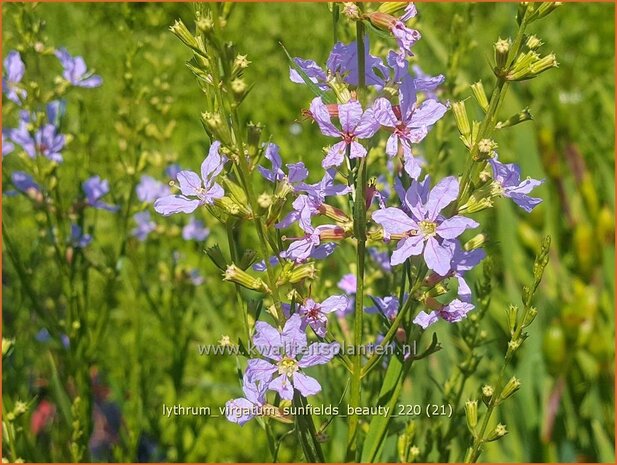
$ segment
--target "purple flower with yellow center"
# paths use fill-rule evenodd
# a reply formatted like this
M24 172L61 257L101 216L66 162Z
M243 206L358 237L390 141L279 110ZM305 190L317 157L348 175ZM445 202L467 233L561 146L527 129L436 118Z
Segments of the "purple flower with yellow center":
M350 158L362 158L366 156L367 152L366 148L361 145L357 140L371 138L379 128L379 124L375 120L371 109L363 112L360 102L354 101L336 105L336 110L342 129L338 129L332 124L328 108L319 97L315 97L311 103L310 112L324 135L341 139L341 141L333 145L322 162L324 168L342 165L348 147Z
M151 203L159 198L171 194L169 186L148 175L142 175L139 183L136 187L137 198L142 202Z
M440 212L457 198L459 187L458 180L454 177L448 177L441 180L429 193L427 179L423 184L414 180L404 199L404 205L409 213L398 208L390 207L376 211L372 216L373 220L382 226L387 235L403 235L391 257L391 265L397 265L402 263L411 256L423 254L425 262L430 269L444 276L448 273L453 255L453 249L450 245L450 241L457 238L468 228L474 228L478 226L477 222L468 218L457 215L446 219Z
M303 324L302 329L306 329L306 326L310 326L318 336L325 338L328 320L327 315L333 312L341 313L347 308L349 299L346 296L340 295L329 297L320 303L310 298L306 299L304 303L298 307L297 314L301 316Z
M231 422L239 424L241 426L253 418L261 415L262 409L266 402L267 385L262 382L255 382L249 381L248 376L243 376L243 389L244 397L229 400L225 405L226 418Z
M63 76L68 82L77 87L90 88L99 87L102 83L102 78L98 75L89 73L84 60L81 56L72 57L65 48L61 48L55 51L56 56L60 61L64 69Z
M210 233L209 228L205 227L203 222L192 217L187 224L183 227L182 232L182 236L185 241L194 240L200 242L204 241L208 237Z
M70 241L71 245L75 248L85 248L91 243L93 239L91 235L83 232L82 228L77 224L71 224L71 234Z
M289 400L293 399L294 389L299 391L305 397L321 392L321 386L317 380L304 374L302 370L310 367L327 363L339 352L341 346L337 343L314 343L308 346L306 333L302 328L303 324L302 319L298 314L294 314L286 321L282 333L264 321L258 321L255 326L255 334L253 338L254 347L267 359L250 359L245 374L250 382L260 381L267 384L268 389L278 392L282 399ZM303 358L297 360L301 353Z
M497 154L495 157L489 160L493 170L493 178L495 182L496 190L498 194L510 198L520 207L528 213L532 211L542 200L528 195L534 188L540 186L544 180L536 180L529 177L521 181L520 167L515 164L504 164L499 162Z
M151 232L155 230L157 225L152 219L149 211L143 211L135 214L133 218L136 224L136 226L131 232L132 235L142 242L146 240Z
M82 188L86 197L87 204L95 208L106 210L113 212L119 210L119 206L111 205L99 199L109 192L109 181L101 179L101 177L97 175L98 176L92 176L82 183Z
M197 174L191 171L187 170L180 171L177 175L177 179L180 187L181 195L170 195L157 199L154 204L154 210L165 216L178 213L192 213L199 207L208 204L213 204L215 200L223 197L224 193L223 189L215 180L216 176L220 174L227 159L219 154L220 145L220 141L215 141L211 146L208 154L202 163L201 168L201 177Z
M414 180L420 175L421 165L412 155L411 144L420 143L426 136L431 126L435 124L447 112L447 107L436 100L426 100L419 105L416 104L415 88L409 91L405 96L400 98L400 104L393 106L386 98L378 98L373 105L373 111L375 119L380 125L389 128L392 132L386 143L386 152L391 158L399 152L399 147L402 147L406 171Z
M25 66L18 51L10 51L4 61L5 76L3 78L2 85L3 91L7 98L17 104L21 104L21 101L26 98L27 94L26 90L20 87L19 85L22 80L25 73Z
M258 165L258 169L264 178L273 183L285 180L293 185L305 180L308 175L308 171L305 166L304 163L300 162L286 165L288 169L288 174L285 174L282 168L282 160L279 151L279 147L273 143L268 143L264 154L265 158L271 162L272 169L268 169Z

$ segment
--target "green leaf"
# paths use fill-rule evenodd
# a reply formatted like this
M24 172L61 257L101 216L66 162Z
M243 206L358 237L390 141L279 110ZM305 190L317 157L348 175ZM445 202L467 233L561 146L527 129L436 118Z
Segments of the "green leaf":
M48 358L51 370L51 385L54 396L63 418L67 425L72 425L71 402L59 378L58 371L51 352L48 352Z
M297 434L307 462L316 463L321 463L325 462L325 459L319 443L316 438L316 432L312 417L307 414L297 414L295 417ZM304 411L306 406L305 399L295 391L293 402L294 406L300 412Z

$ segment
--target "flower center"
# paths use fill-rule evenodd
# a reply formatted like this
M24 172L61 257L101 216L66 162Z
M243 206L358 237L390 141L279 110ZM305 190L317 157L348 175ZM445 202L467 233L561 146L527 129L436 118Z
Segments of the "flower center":
M283 357L277 364L278 368L278 373L290 376L297 371L298 367L297 361L291 358L287 357Z
M434 222L426 220L424 220L419 222L420 231L424 237L428 237L433 236L436 234L437 225Z
M317 319L321 313L320 310L321 306L316 305L312 307L306 312L306 318L313 319Z

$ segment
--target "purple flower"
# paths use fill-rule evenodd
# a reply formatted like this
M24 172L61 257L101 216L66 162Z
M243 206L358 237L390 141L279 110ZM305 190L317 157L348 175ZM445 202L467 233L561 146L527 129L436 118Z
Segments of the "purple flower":
M269 360L259 359L250 359L245 374L250 382L260 381L267 384L267 389L277 391L283 400L292 400L295 388L305 397L316 394L322 390L318 380L304 374L301 370L313 366L328 363L338 352L341 346L337 343L314 343L307 347L307 336L302 328L303 324L302 319L298 314L294 314L286 322L282 332L262 321L256 322L253 342L258 351ZM296 359L302 353L302 359Z
M288 176L282 169L282 160L279 153L279 148L276 144L268 143L265 152L265 158L271 162L272 166L272 170L270 170L258 165L258 169L264 178L271 182L279 182L286 179L292 185L305 180L308 175L308 171L302 162L286 165L288 169Z
M119 210L119 206L108 204L99 199L109 192L109 184L108 180L104 180L98 176L92 176L82 183L82 188L86 196L86 201L88 205L98 209L102 209L114 212Z
M355 274L349 273L343 276L337 284L338 288L349 294L355 294L357 289L357 278Z
M136 226L131 232L132 235L142 242L146 240L151 232L155 230L157 225L151 218L150 211L143 211L135 214L133 218L136 224Z
M256 416L260 415L263 407L266 402L267 385L263 382L255 382L249 381L248 376L243 376L243 387L244 397L233 399L227 402L225 406L226 418L231 422L239 424L241 426Z
M350 151L350 158L364 158L368 151L356 140L371 138L379 128L379 124L375 121L373 113L370 109L364 112L359 102L355 101L337 105L338 116L342 129L338 129L332 124L328 108L319 97L315 97L310 106L311 113L324 135L341 139L341 141L333 145L322 162L324 168L338 166L343 162L348 146Z
M409 20L417 15L417 10L414 3L409 3L405 8L403 14L400 18L401 21L405 22Z
M199 286L204 283L204 279L197 268L193 268L195 269L190 270L188 274L189 281L195 286Z
M15 147L14 145L8 137L8 131L3 129L2 134L2 155L3 157L13 152Z
M27 94L26 90L20 87L19 84L23 78L25 71L25 66L18 51L10 51L4 61L4 66L6 75L3 77L2 86L4 92L8 99L19 105L22 100L26 98Z
M302 329L305 329L307 325L311 327L318 336L325 337L327 325L327 315L333 312L341 313L348 307L348 297L341 295L337 296L332 296L320 303L310 298L306 299L304 303L298 307L297 312L302 318Z
M20 145L27 154L32 158L41 155L57 163L63 162L63 158L61 152L65 144L65 136L58 133L57 127L50 123L45 124L32 135L29 129L31 117L28 112L22 111L20 115L20 122L18 128L10 130L9 135L14 142ZM48 120L50 115L55 117L54 106L48 107Z
M415 76L414 78L414 85L417 92L422 92L426 95L427 99L437 99L437 94L436 96L435 90L445 81L445 77L443 75L431 76L427 74L421 69L419 65L413 65L412 68Z
M380 313L384 315L391 320L395 318L398 312L399 308L399 299L394 296L386 296L382 298L376 297L372 297L375 304L375 306L365 308L366 313Z
M102 83L102 78L98 75L93 74L88 72L84 59L80 56L72 57L65 48L60 48L55 53L56 56L60 61L64 69L63 73L63 77L74 86L88 88L92 88L100 86Z
M306 192L307 195L299 195L292 204L293 210L282 220L276 224L276 228L283 228L287 227L299 220L304 230L309 230L312 216L318 214L325 201L326 197L336 195L344 195L350 192L351 189L347 186L334 183L335 170L327 170L320 182L313 184L300 183L294 189L299 192Z
M177 176L182 170L179 164L175 163L170 165L165 169L165 171L166 175L170 177L173 181L177 181Z
M200 242L205 240L210 234L210 230L205 226L203 222L192 217L187 224L183 227L182 232L182 236L185 241L194 240Z
M406 194L404 203L410 213L397 208L390 207L376 211L372 216L373 220L382 226L386 234L392 234L403 235L391 257L391 265L402 264L410 256L423 254L427 266L432 270L443 276L450 270L450 264L453 254L453 248L449 246L449 242L459 236L468 228L474 228L478 226L477 222L463 216L443 217L440 212L458 197L459 185L458 180L454 177L447 177L441 181L428 193L428 184L427 180L423 183L414 180Z
M155 211L165 216L178 213L191 213L201 206L207 204L212 204L215 200L223 197L224 193L223 188L213 180L222 172L226 159L219 154L220 141L215 141L211 146L208 154L202 163L201 168L201 177L192 171L184 170L179 172L177 176L178 181L182 195L170 195L157 199L154 204Z
M330 242L321 244L313 248L308 258L319 259L324 259L333 253L337 245L337 244ZM262 272L266 271L266 267L265 260L261 260L253 265L252 268L256 271ZM269 264L274 267L280 263L279 258L275 256L271 256L269 259ZM284 251L279 253L280 259L287 259L287 253Z
M422 311L413 319L414 324L421 326L425 330L441 318L451 323L459 322L467 316L468 312L474 308L474 305L468 302L464 302L458 299L454 299L451 303L439 310L435 310L428 313Z
M91 235L83 232L81 227L76 224L71 224L71 234L70 241L71 245L75 248L85 248L91 243L93 239Z
M171 194L169 186L148 175L142 175L139 183L136 187L137 198L142 202L151 203L159 198Z
M465 251L461 246L457 240L454 244L454 250L451 265L451 275L456 278L458 283L458 297L464 302L471 302L472 293L471 289L464 278L464 274L480 263L486 255L483 249L476 249L469 251Z
M390 256L389 252L385 251L381 252L375 247L368 248L369 255L372 259L382 270L389 273L392 269L390 262Z
M12 182L16 189L25 194L27 194L32 191L40 192L40 186L35 182L31 176L24 172L18 171L14 171L11 176Z
M532 211L535 206L542 202L542 199L529 196L528 194L536 187L542 184L544 180L537 180L530 178L521 181L520 176L520 167L515 164L504 164L498 161L498 157L496 154L495 157L489 160L493 170L493 177L499 194L512 199L516 204L528 213Z
M293 242L290 245L285 253L285 258L295 261L297 263L302 262L310 258L325 258L320 255L325 252L329 255L329 250L321 248L320 241L324 238L335 239L333 238L342 239L344 236L344 231L340 227L332 225L321 225L314 228L309 225L309 228L304 229L305 233L304 236Z
M386 98L380 98L376 100L373 106L375 120L381 125L390 128L392 132L386 144L386 152L391 158L399 152L399 146L402 147L406 170L412 179L417 179L420 174L421 166L412 154L411 144L419 143L428 133L430 127L438 121L447 111L447 107L435 100L425 100L421 105L416 105L415 87L401 101L400 105L394 107Z
M329 73L339 75L348 84L354 86L358 86L359 78L357 52L357 46L355 41L349 44L338 42L334 46L327 60L327 69ZM384 82L382 76L387 73L387 69L380 58L374 56L369 53L369 42L367 38L365 41L365 81L367 85L371 85L379 88L383 87ZM309 78L314 83L323 91L328 90L328 74L316 63L312 60L305 60L301 58L294 58L295 63ZM293 68L290 68L290 80L295 83L303 84L304 80L300 74Z
M413 56L411 48L421 37L419 31L409 28L400 20L394 20L390 26L390 31L394 37L400 49L399 57L399 61L403 61L406 56Z

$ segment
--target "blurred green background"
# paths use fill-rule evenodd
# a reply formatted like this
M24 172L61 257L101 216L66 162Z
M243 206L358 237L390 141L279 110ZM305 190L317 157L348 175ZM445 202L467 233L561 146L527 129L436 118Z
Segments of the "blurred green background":
M614 302L615 292L614 59L614 4L575 3L567 4L529 29L544 42L543 52L555 51L560 66L532 81L514 84L507 95L501 120L528 106L535 119L496 134L501 160L520 163L524 175L547 180L536 192L545 201L529 216L504 199L482 219L489 239L486 248L495 261L492 305L483 325L489 336L479 370L468 383L464 398L475 396L499 368L506 339L504 310L510 302L520 302L520 287L531 279L531 265L544 234L553 236L550 261L536 304L540 313L512 370L523 382L521 390L500 412L500 420L508 425L509 436L486 447L484 461L614 461ZM214 343L224 334L236 339L242 328L234 315L232 286L221 284L217 269L205 259L198 244L184 244L176 235L182 219L156 219L165 232L145 246L130 242L134 259L125 264L119 286L109 289L94 276L90 312L97 312L96 303L114 297L107 335L96 351L97 367L123 415L122 446L115 447L110 460L254 461L270 460L264 433L254 421L241 428L220 418L162 417L160 403L217 406L240 394L234 358L201 357L194 348L197 343ZM67 47L105 79L102 88L77 92L69 99L67 132L76 135L67 152L79 154L84 161L64 163L67 196L79 189L77 173L99 174L111 180L113 197L132 184L121 160L133 149L148 159L149 173L162 179L163 168L172 160L187 168L196 169L208 144L200 123L200 92L184 62L190 57L183 45L166 29L179 17L192 24L192 7L187 4L134 4L40 4L30 13L44 20L46 45ZM309 90L288 81L288 62L279 42L293 55L324 63L332 46L332 26L327 4L258 4L236 4L226 34L252 63L244 78L255 85L243 106L243 118L264 124L266 133L280 146L285 163L301 160L316 169L322 159L316 130L303 120L301 112L313 97ZM419 4L418 28L424 37L413 49L424 72L447 75L441 100L458 100L471 97L468 85L482 79L488 93L493 83L489 60L495 40L514 34L516 4L429 4ZM46 354L50 344L34 340L42 325L33 314L13 269L3 254L3 337L15 339L15 350L3 367L3 396L8 403L33 397L38 379L48 380L52 375ZM49 280L55 269L44 249L27 199L3 200L3 223L17 240L27 267L36 269L32 284L51 311L61 304L64 290ZM437 330L445 349L413 369L401 402L440 402L441 396L432 379L442 383L452 374L460 354L452 341L457 329L441 324ZM437 176L459 172L465 153L450 112L419 149ZM175 304L169 257L174 249L183 253L182 261L201 268L205 284L184 293ZM16 34L20 5L3 3L3 52L21 47ZM185 311L176 328L162 323L150 309L145 293L151 287L159 303ZM95 220L99 262L115 243L114 222L102 213ZM173 386L175 342L183 330L190 341L182 387ZM343 461L345 424L335 419L324 447L333 461ZM34 461L53 461L62 457L30 435L26 418L23 443ZM338 400L345 373L318 368L315 377L328 380L319 399ZM321 272L322 289L335 288L340 276L353 270L337 259ZM50 82L61 70L52 57L27 79ZM291 436L280 451L280 461L300 460L301 451ZM138 147L122 126L143 124ZM418 422L421 434L450 419L440 418ZM384 459L396 460L394 434L387 444ZM150 455L139 457L135 451L146 436ZM223 241L224 232L214 230L207 244ZM4 114L4 128L16 123L16 114ZM5 184L14 162L8 158L3 166ZM342 40L352 39L351 26L340 30ZM394 431L405 426L403 418L395 420ZM482 116L469 99L468 108Z

